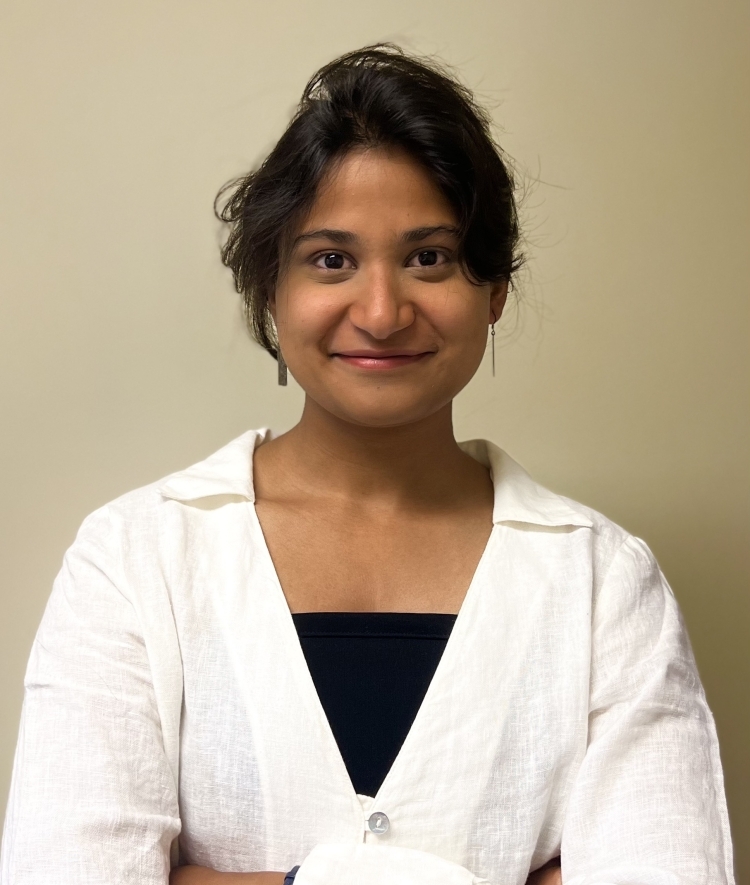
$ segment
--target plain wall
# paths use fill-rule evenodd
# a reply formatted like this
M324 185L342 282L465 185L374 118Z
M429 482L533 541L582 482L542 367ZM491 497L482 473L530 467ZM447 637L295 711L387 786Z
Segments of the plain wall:
M219 186L260 159L281 133L310 73L339 53L382 39L443 57L492 109L502 145L517 161L522 183L530 265L519 300L497 339L497 378L491 378L489 357L454 406L457 437L491 437L551 488L597 508L649 542L682 606L720 736L740 880L750 882L750 685L748 578L748 302L750 5L744 0L548 0L378 0L372 3L226 0L4 0L0 5L0 425L2 585L0 589L0 803L7 795L28 653L63 554L85 514L118 495L197 461L249 427L290 428L301 411L302 393L295 383L277 388L274 361L247 338L228 271L218 261L219 226L212 215L212 200Z

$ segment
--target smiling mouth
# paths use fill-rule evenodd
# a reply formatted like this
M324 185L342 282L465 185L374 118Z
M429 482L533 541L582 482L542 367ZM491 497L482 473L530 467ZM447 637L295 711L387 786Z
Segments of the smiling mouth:
M333 354L332 356L343 363L355 367L372 371L384 371L411 365L419 362L428 357L432 356L434 352L424 352L417 354L398 354L382 356L366 355Z

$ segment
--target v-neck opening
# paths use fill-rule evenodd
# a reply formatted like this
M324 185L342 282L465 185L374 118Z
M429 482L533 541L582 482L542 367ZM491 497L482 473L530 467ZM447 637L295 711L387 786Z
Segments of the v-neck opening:
M454 614L414 612L337 612L292 613L292 617L320 699L357 794L374 796L392 765L423 700L456 619Z
M328 746L326 755L334 760L339 776L347 786L351 797L361 808L361 800L353 784L307 663L290 608L268 546L253 498L248 504L252 515L253 526L257 531L260 541L260 547L267 571L276 590L277 600L284 613L281 617L286 635L282 639L284 647L290 648L290 662L300 676L308 702ZM413 721L393 762L374 797L366 797L376 803L388 789L407 759L412 747L426 727L424 723L435 696L452 665L468 629L469 613L478 592L476 588L489 556L489 552L494 542L497 527L494 523L456 616L455 621L444 650ZM258 444L252 448L250 470L254 478L254 459Z

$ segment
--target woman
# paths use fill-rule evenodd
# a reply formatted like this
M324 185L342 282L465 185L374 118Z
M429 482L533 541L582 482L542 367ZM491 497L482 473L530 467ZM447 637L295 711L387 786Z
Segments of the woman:
M457 443L452 430L451 402L477 371L520 261L512 178L470 93L437 67L386 45L354 52L325 66L308 84L297 115L261 168L236 185L222 214L232 229L223 254L246 304L255 338L278 359L280 384L288 367L307 394L302 418L288 434L251 430L201 463L118 499L87 518L65 559L32 651L3 848L2 883L166 883L190 883L503 883L560 880L577 885L732 883L731 849L716 735L676 602L646 545L594 511L542 488L496 446L485 440Z

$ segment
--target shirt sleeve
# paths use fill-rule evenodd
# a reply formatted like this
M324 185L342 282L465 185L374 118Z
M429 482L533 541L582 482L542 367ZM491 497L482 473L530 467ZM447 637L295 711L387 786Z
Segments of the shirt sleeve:
M171 843L180 831L176 783L165 752L146 645L116 557L107 548L107 530L101 519L89 517L65 557L34 642L25 679L25 692L0 861L1 885L49 885L53 883L92 885L166 885L169 876Z
M625 541L614 558L594 606L588 747L572 790L562 838L562 872L565 885L732 885L732 851L717 737L677 602L647 545L632 536Z

